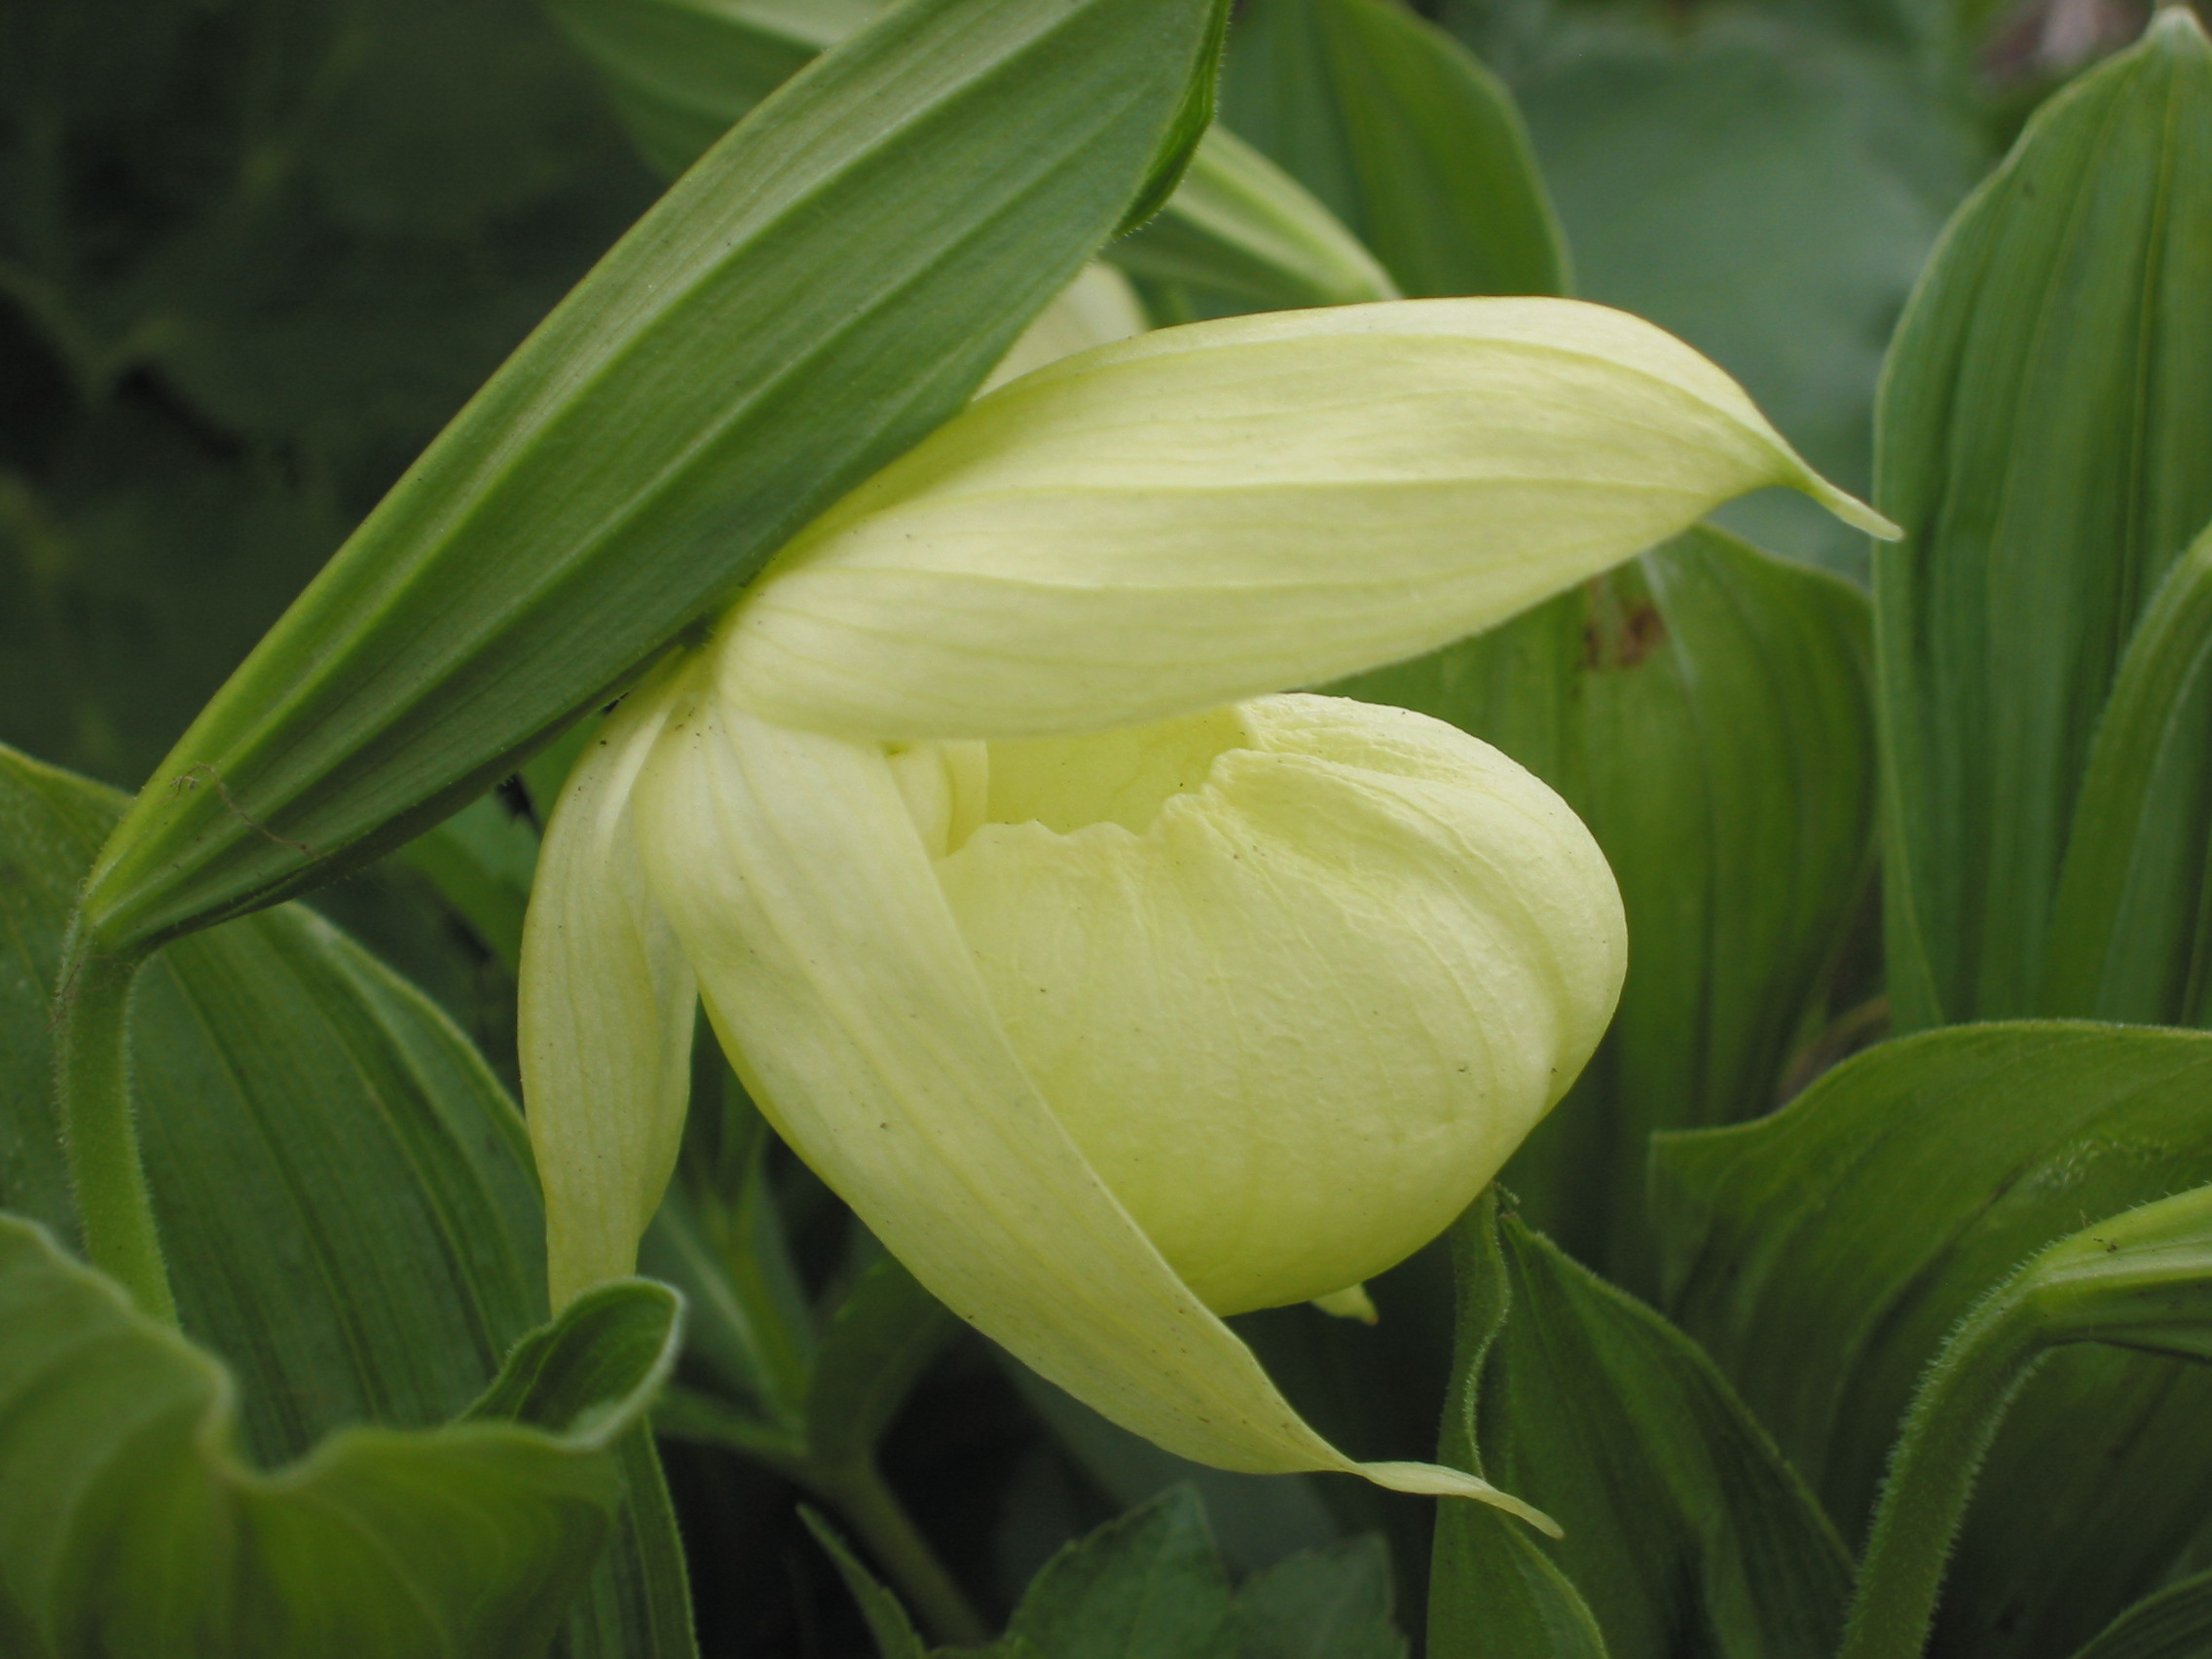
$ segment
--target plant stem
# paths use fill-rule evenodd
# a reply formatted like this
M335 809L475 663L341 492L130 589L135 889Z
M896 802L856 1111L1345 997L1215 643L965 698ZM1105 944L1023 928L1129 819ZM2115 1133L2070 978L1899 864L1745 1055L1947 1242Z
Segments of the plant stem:
M864 1543L877 1566L935 1640L957 1646L979 1645L990 1641L992 1633L899 1502L871 1461L830 1475L816 1471L808 1480L824 1502L831 1506Z
M1944 1573L1978 1473L2009 1404L2044 1351L2017 1302L2002 1291L1978 1308L1951 1337L1916 1394L1896 1448L1878 1506L1838 1659L1920 1659L1929 1638Z
M56 1078L60 1124L88 1260L122 1284L140 1312L174 1328L177 1319L136 1138L130 1091L129 1010L139 962L93 955L75 938L65 951L55 1017Z

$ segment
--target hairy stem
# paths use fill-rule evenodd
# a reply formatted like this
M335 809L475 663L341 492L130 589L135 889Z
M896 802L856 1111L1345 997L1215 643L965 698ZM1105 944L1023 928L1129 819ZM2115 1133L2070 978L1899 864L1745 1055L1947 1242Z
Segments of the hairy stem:
M140 1311L172 1327L177 1320L135 1133L130 1088L129 1010L139 963L92 955L76 940L65 952L55 1015L56 1079L60 1123L88 1260L122 1284Z
M831 1506L867 1549L881 1571L935 1640L954 1645L979 1645L991 1640L991 1632L891 1491L871 1461L827 1476L818 1473L808 1480L824 1502Z
M2009 1402L2043 1352L2014 1301L2001 1293L1974 1311L1950 1338L1915 1396L1895 1450L1880 1499L1838 1659L1920 1659L1930 1635L1943 1578L1974 1484Z

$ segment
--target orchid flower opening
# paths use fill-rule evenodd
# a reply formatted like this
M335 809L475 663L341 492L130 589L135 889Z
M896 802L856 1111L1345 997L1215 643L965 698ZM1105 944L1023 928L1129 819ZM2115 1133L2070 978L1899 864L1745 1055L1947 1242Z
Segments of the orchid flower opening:
M664 661L608 720L553 816L529 919L522 996L524 1085L546 1198L555 1305L628 1271L677 1157L695 1007L702 1002L740 1078L787 1141L949 1308L1105 1416L1185 1456L1232 1470L1346 1469L1398 1490L1473 1496L1549 1523L1470 1474L1420 1463L1355 1464L1302 1422L1221 1315L1309 1299L1356 1309L1359 1284L1433 1238L1475 1197L1588 1061L1619 995L1628 940L1613 878L1587 830L1549 789L1491 747L1433 719L1295 690L1422 652L1492 625L1679 532L1720 501L1771 484L1796 488L1878 535L1887 523L1812 473L1719 369L1647 323L1576 301L1497 299L1399 302L1196 324L1109 343L1044 365L993 390L805 530L703 645Z

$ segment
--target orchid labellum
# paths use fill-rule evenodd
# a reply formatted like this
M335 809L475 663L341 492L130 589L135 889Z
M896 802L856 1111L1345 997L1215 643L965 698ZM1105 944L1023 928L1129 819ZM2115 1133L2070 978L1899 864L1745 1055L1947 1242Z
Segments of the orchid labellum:
M702 1000L736 1070L785 1138L949 1308L1101 1413L1186 1457L1239 1471L1349 1470L1402 1491L1471 1495L1542 1519L1468 1474L1419 1463L1354 1464L1304 1424L1220 1315L1352 1291L1436 1235L1480 1191L1586 1062L1608 1021L1625 969L1625 925L1610 872L1589 833L1551 791L1486 744L1424 716L1287 691L1413 655L1487 627L1678 532L1719 502L1765 485L1794 486L1876 534L1888 527L1810 472L1728 377L1673 338L1625 314L1571 301L1420 300L1169 328L1064 357L988 393L806 530L702 645L664 664L610 718L553 818L529 921L523 992L525 1085L546 1198L555 1304L627 1271L677 1156L694 1006Z

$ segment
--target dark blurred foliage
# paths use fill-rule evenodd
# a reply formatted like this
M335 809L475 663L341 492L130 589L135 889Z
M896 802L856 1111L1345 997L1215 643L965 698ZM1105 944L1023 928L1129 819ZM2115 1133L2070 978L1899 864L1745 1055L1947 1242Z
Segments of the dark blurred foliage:
M142 782L196 710L430 435L655 194L581 62L527 0L9 0L0 9L0 741L129 789ZM1936 0L1421 0L1419 8L1497 67L1522 103L1575 254L1579 293L1635 310L1680 333L1738 374L1813 461L1851 489L1865 488L1872 382L1897 313L1945 215L2050 86L2140 29L2141 0L2042 0L1936 13ZM1249 1573L1295 1549L1372 1530L1390 1541L1401 1610L1422 1606L1430 1504L1345 1481L1214 1476L1132 1440L966 1338L924 1380L885 1445L888 1476L955 1574L997 1619L1056 1546L1175 1481L1197 1475L1232 1570ZM725 1452L669 1445L708 1655L821 1659L872 1652L844 1586L795 1517L793 1487ZM1451 1350L1449 1266L1431 1249L1375 1284L1383 1321L1372 1330L1294 1308L1238 1322L1313 1424L1355 1456L1428 1456ZM512 981L501 956L406 865L387 865L315 900L440 999L512 1078ZM1769 546L1849 570L1860 551L1794 499L1747 503L1736 522Z

